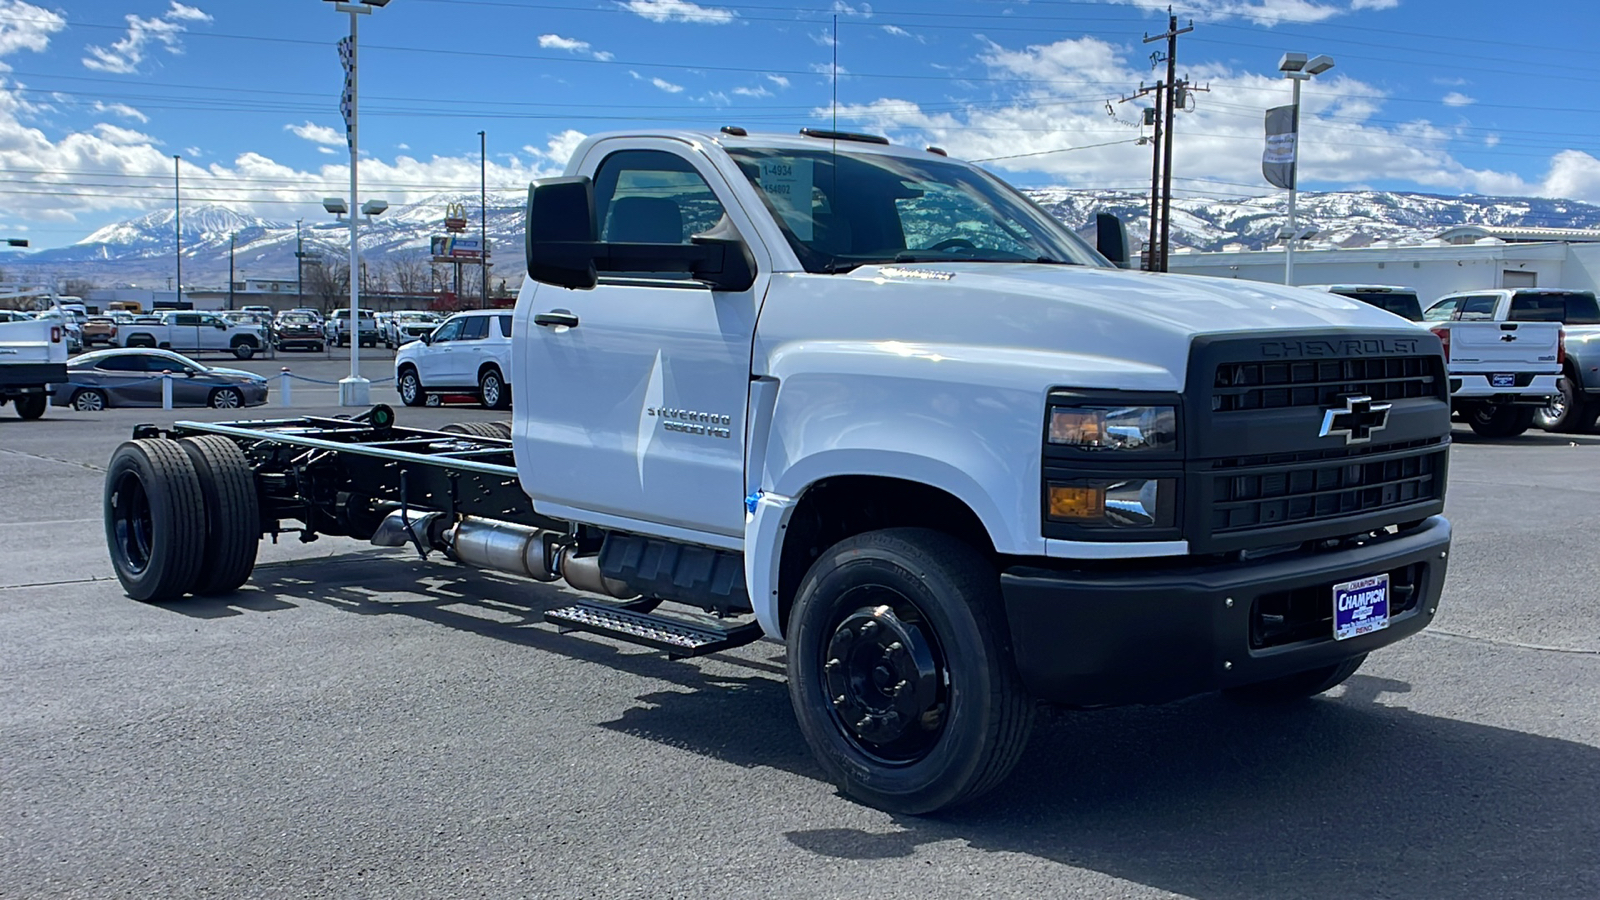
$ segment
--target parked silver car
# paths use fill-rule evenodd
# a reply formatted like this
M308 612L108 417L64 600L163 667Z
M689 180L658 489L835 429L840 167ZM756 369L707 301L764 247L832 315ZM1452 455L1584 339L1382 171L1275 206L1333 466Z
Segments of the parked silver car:
M55 406L70 406L80 411L97 411L112 407L158 407L162 405L162 372L173 372L172 397L174 406L185 407L204 406L227 409L264 404L268 396L268 384L263 376L240 370L208 367L174 352L156 349L109 349L79 355L68 361L68 382L54 386L52 400Z

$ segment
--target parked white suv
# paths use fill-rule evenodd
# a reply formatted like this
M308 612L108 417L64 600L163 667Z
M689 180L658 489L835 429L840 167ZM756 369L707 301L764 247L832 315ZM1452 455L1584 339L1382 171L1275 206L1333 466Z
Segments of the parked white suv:
M430 395L465 394L477 396L484 408L510 409L511 397L507 379L511 369L511 340L513 314L511 310L482 310L459 313L447 319L431 333L401 347L396 356L396 386L406 406L424 406Z

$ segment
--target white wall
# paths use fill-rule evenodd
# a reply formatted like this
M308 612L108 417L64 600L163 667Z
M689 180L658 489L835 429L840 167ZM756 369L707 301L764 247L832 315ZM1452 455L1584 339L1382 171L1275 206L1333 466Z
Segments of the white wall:
M1399 285L1414 288L1425 306L1438 297L1451 292L1505 286L1504 271L1534 272L1539 286L1594 290L1600 277L1600 244L1529 243L1517 244L1447 245L1382 248L1298 250L1295 254L1295 284L1357 283ZM1179 273L1283 283L1284 253L1280 250L1220 253L1174 253L1170 259L1170 270Z

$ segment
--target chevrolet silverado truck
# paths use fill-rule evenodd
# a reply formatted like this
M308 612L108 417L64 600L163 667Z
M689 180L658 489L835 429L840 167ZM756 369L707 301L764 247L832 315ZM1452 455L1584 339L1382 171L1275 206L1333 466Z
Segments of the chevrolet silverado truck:
M53 386L68 381L66 363L68 355L65 329L58 320L17 318L9 321L0 320L0 405L11 403L17 415L24 420L39 419L47 409Z
M1510 311L1516 290L1487 290L1445 295L1424 311L1424 324L1440 338L1450 374L1450 387L1453 408L1479 436L1494 438L1516 437L1533 425L1537 414L1560 396L1559 380L1566 362L1563 328L1559 321L1512 317Z
M198 312L168 312L155 322L139 322L121 327L119 341L123 348L151 347L189 353L212 352L228 352L245 361L270 346L269 336L264 326L253 319L231 321L218 314Z
M164 602L236 590L249 576L262 535L341 535L522 576L555 627L693 657L765 639L784 645L792 710L819 765L851 798L916 815L970 801L999 785L1021 755L1039 702L1080 708L1163 702L1218 689L1256 703L1308 698L1342 683L1374 652L1420 631L1436 616L1452 533L1443 511L1451 425L1446 368L1437 336L1354 299L1265 284L1123 271L1127 242L1117 226L1099 228L1100 254L994 175L935 151L893 146L881 138L820 130L782 137L726 130L592 136L574 152L566 176L531 185L526 224L527 279L516 303L509 377L517 400L510 422L406 428L385 405L355 416L142 426L109 461L105 531L118 578L134 599ZM535 595L533 583L559 580L588 595Z

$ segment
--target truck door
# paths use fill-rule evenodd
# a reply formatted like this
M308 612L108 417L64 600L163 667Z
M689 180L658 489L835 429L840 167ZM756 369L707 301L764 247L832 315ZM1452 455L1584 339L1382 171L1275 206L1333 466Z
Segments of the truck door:
M197 350L202 347L200 334L203 316L196 313L175 313L170 318L169 336L168 338L170 349L179 352Z
M767 254L732 190L712 165L679 141L655 140L608 152L604 143L594 147L579 171L592 177L601 240L620 242L683 243L728 217L755 253L759 275L751 290L716 293L700 282L661 273L603 273L596 289L575 291L539 286L522 321L520 380L513 384L521 446L529 449L523 484L542 511L611 526L672 535L670 528L685 529L709 545L736 546L744 527L744 444L752 346L756 317L768 280ZM570 327L544 316L552 313L577 319Z

